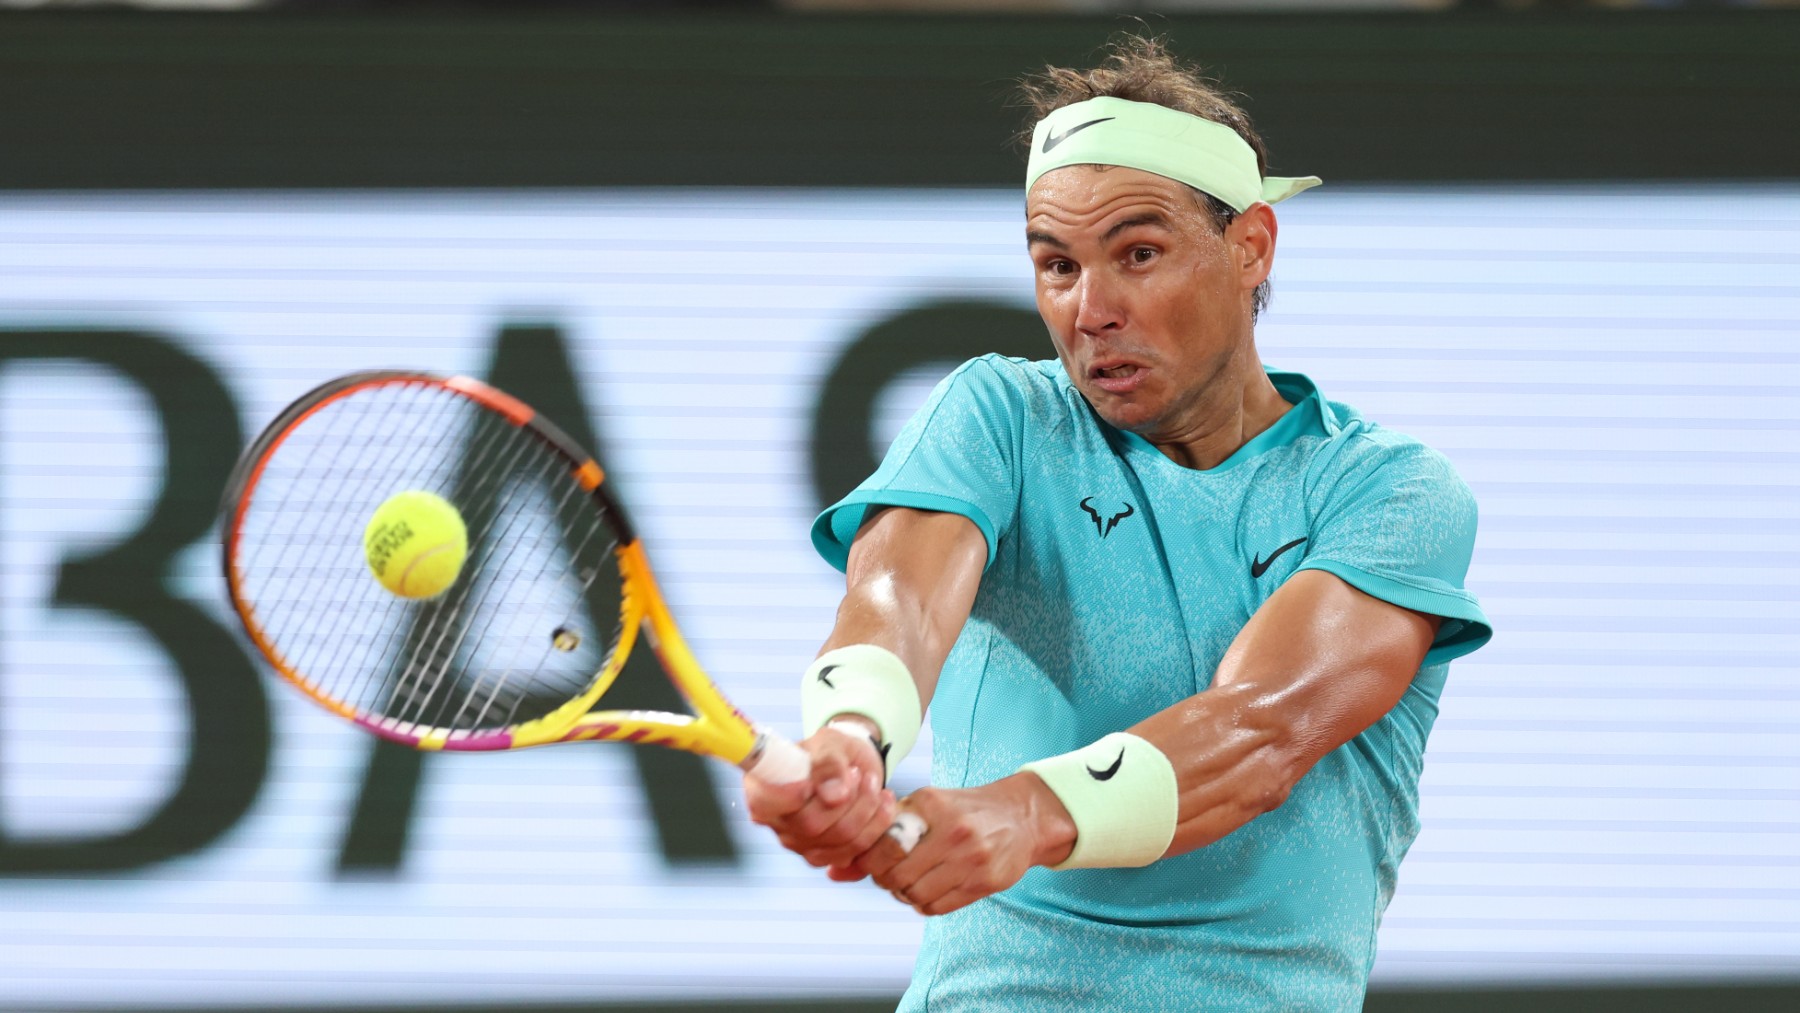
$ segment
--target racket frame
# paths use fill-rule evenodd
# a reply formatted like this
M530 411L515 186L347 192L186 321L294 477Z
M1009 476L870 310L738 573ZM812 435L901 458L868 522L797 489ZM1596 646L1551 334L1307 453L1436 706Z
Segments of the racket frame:
M795 747L785 739L755 725L724 696L703 669L674 621L634 526L606 485L602 467L564 432L517 399L475 378L381 369L348 374L315 387L281 412L245 450L227 483L222 505L222 560L231 603L251 641L283 679L332 712L381 737L421 750L492 751L575 741L619 741L662 746L721 757L747 770L776 766L775 752L794 762ZM585 690L543 717L496 730L450 730L430 728L364 712L330 696L286 659L262 624L238 568L244 522L269 459L300 423L327 406L367 389L391 385L435 386L463 397L532 436L564 460L573 479L592 500L618 540L614 550L621 574L620 639ZM641 630L645 634L665 673L696 712L692 715L648 710L592 710L623 669Z

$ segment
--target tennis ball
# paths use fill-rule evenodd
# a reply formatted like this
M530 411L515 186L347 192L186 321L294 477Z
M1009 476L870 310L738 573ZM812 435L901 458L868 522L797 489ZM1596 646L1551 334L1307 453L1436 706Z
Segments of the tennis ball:
M409 599L433 598L446 590L455 582L467 555L467 532L462 517L453 505L438 495L426 491L410 490L392 495L377 508L364 531L364 543L367 562L376 579L391 593Z

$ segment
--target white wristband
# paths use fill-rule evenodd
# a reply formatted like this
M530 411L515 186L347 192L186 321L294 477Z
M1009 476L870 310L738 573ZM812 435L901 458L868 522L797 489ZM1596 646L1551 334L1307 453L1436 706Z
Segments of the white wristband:
M1062 802L1076 824L1077 838L1070 856L1054 869L1145 866L1163 857L1173 839L1178 819L1179 798L1175 773L1169 759L1154 745L1134 734L1114 732L1081 749L1026 764L1019 769L1036 774Z
M838 715L853 714L866 718L878 728L878 750L884 756L888 776L915 744L923 718L917 688L907 667L894 653L875 645L858 644L832 650L820 656L805 672L801 693L803 728L809 737Z

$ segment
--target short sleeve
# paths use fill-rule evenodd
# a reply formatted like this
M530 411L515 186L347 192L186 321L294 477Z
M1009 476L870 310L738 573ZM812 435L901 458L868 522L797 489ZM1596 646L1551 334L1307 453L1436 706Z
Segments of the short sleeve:
M1473 494L1443 455L1415 442L1378 443L1331 483L1315 513L1314 535L1301 568L1328 571L1365 593L1404 608L1445 618L1423 664L1440 664L1474 651L1492 638L1492 628L1475 597L1463 588L1475 541L1477 509Z
M895 439L878 470L843 499L824 511L813 524L812 539L821 556L839 570L846 568L851 542L871 509L892 506L962 514L976 524L985 538L991 565L1001 536L1011 528L1018 508L1025 399L1006 367L1011 361L986 357L969 361L943 380Z

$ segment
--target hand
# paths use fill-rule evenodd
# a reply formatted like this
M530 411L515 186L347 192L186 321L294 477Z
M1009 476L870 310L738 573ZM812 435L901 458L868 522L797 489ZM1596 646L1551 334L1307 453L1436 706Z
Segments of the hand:
M848 874L843 868L881 839L893 818L897 804L894 794L882 787L886 768L870 737L850 734L829 726L799 744L809 754L812 764L808 780L786 785L769 784L747 774L743 781L751 819L774 830L782 845L818 867L833 867L833 878L861 879L862 873Z
M1014 885L1032 865L1056 865L1068 857L1075 840L1075 825L1058 799L1035 774L1021 773L981 787L966 789L923 789L908 796L902 806L923 818L929 829L910 855L903 854L897 844L884 836L851 867L853 871L872 875L877 883L924 915L943 915Z

